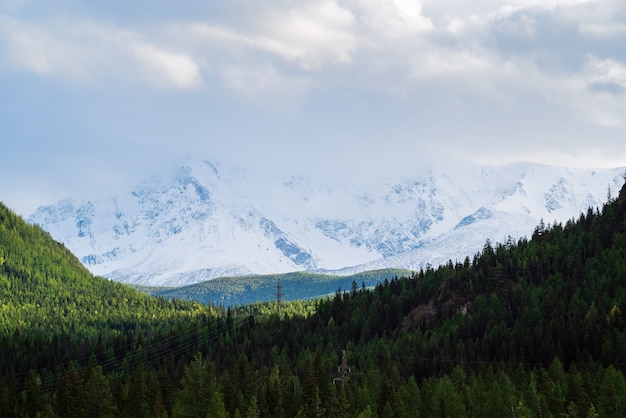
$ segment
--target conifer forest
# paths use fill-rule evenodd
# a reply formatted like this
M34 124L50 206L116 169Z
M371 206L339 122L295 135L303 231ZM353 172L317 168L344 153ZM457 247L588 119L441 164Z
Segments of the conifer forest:
M146 295L119 283L91 275L72 254L39 227L31 225L0 203L0 417L232 417L626 417L626 302L626 186L619 196L564 223L539 223L531 237L499 243L486 242L481 254L400 277L389 277L372 288L357 282L325 299L289 301L278 306L275 302L225 307Z

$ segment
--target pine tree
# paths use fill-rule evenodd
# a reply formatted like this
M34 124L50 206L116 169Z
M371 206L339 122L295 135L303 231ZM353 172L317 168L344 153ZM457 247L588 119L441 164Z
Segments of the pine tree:
M215 372L212 365L204 360L201 354L197 352L190 364L186 366L183 375L181 382L181 389L176 398L175 404L172 413L172 417L187 417L206 418L210 411L211 401L216 390Z
M83 386L84 389L83 394L84 398L83 403L85 406L84 411L87 416L94 418L106 418L115 416L115 407L109 385L108 381L104 375L100 365L90 368Z
M41 378L37 372L31 370L28 374L26 381L25 394L25 407L26 413L29 418L36 418L43 411L45 404L44 394L42 389Z
M337 418L346 418L350 417L350 407L351 407L345 388L345 384L342 384L339 390L338 398L337 403Z
M14 415L16 403L15 392L15 386L11 378L0 375L0 416L4 417L8 417Z
M206 418L228 418L228 414L225 407L224 403L223 398L219 390L214 390L211 398L209 407L209 411Z
M304 417L309 418L314 418L322 416L324 411L322 407L319 388L317 382L313 359L308 357L305 364L302 393L302 412Z
M398 416L401 418L418 418L420 415L420 393L419 388L413 376L411 376L408 380L406 384L399 389L397 399L398 397Z
M83 417L85 413L83 407L83 387L81 379L75 365L70 365L69 369L61 373L58 380L57 397L57 406L56 411L59 417L64 418L78 418Z

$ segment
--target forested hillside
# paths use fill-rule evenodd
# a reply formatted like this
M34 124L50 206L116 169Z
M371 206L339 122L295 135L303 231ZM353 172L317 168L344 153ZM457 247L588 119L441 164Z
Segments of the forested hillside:
M283 274L222 277L191 285L180 287L153 287L138 285L130 286L152 296L161 296L168 299L177 299L195 301L202 303L223 306L236 306L276 300L277 296L277 285L281 285L281 300L286 301L291 301L312 299L334 294L337 289L350 289L352 281L358 283L362 286L371 287L390 277L411 275L412 271L400 269L384 269L368 271L354 274L348 276L338 276L329 274L302 272L295 272Z
M403 278L392 277L371 291L354 282L351 288L316 302L284 304L281 316L268 304L225 310L185 302L151 298L115 283L90 276L71 255L39 228L29 226L7 209L0 206L0 292L1 326L0 417L36 417L122 416L127 417L318 417L621 417L626 409L626 329L622 313L626 308L626 188L619 197L562 225L539 225L530 239L486 245L481 255Z

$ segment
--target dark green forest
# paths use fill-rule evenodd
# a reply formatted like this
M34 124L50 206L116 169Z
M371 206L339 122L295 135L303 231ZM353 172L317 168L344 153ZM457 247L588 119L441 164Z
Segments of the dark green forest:
M389 277L371 289L356 281L327 298L286 303L279 310L275 303L259 303L229 308L145 295L133 289L89 274L69 251L37 226L31 226L0 203L0 417L490 417L621 417L626 415L626 328L622 312L626 311L626 187L618 197L567 222L538 225L531 237L494 244L487 242L482 252L462 261L420 271L406 277Z

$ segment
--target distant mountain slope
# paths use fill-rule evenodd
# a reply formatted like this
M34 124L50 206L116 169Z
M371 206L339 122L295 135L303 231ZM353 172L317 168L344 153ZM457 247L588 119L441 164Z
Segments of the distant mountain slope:
M500 166L455 166L452 170L408 168L405 178L370 180L347 184L337 180L317 180L310 176L287 174L282 177L264 177L256 173L201 160L188 162L173 175L147 180L130 191L103 201L66 201L40 208L29 218L29 222L38 224L73 251L92 272L119 281L152 285L182 286L219 277L284 273L296 271L323 272L346 275L368 270L387 268L417 269L471 256L481 250L486 240L503 242L508 236L528 236L542 218L546 222L565 221L606 201L608 189L618 190L623 169L583 170L532 164L515 164Z
M384 270L369 271L346 276L336 276L327 274L300 272L272 275L228 277L222 277L196 284L174 288L135 286L139 290L153 296L160 296L169 299L175 299L195 301L205 304L213 304L223 306L243 306L258 302L275 301L277 297L279 281L281 288L281 301L290 301L317 298L333 294L339 290L343 291L352 291L352 285L356 284L359 290L364 286L369 287L374 286L385 281L400 277L410 277L413 273L407 270L395 269L382 269Z

